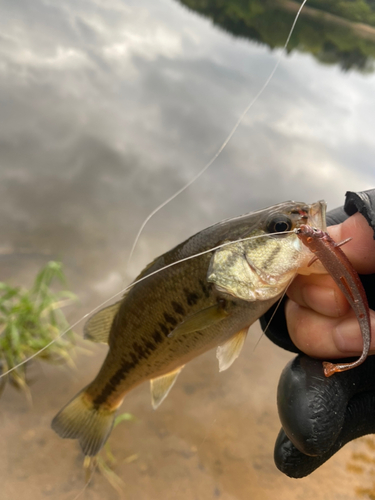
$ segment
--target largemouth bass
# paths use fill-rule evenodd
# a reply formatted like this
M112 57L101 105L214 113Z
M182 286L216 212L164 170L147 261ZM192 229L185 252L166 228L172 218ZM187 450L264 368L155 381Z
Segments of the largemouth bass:
M63 438L78 439L85 455L96 455L105 443L112 429L116 411L127 393L146 380L151 380L152 405L156 409L167 395L184 365L197 356L216 346L220 371L227 369L239 355L249 327L277 301L296 272L306 269L312 256L293 231L305 223L325 231L325 203L321 201L311 205L297 202L286 202L256 212L220 222L196 234L149 264L137 278L134 285L119 302L101 310L89 319L84 329L85 337L98 342L108 342L109 350L97 377L57 414L52 422L52 428ZM200 254L196 257L172 265L170 264Z

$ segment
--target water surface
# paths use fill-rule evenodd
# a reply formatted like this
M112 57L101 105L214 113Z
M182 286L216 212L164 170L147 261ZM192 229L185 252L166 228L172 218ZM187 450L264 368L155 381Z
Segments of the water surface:
M79 295L80 305L69 312L72 322L126 285L148 261L197 231L217 221L289 199L311 202L324 198L331 209L343 203L345 191L369 189L375 185L373 125L375 93L371 37L351 31L347 23L338 29L333 19L315 25L311 11L301 20L288 52L281 51L291 14L264 10L260 19L238 29L238 12L228 20L226 12L198 12L175 0L29 2L6 0L0 8L0 232L0 279L28 285L34 273L50 258L63 260L71 288ZM187 498L259 499L280 498L325 498L322 485L330 492L329 498L352 499L358 486L370 478L346 473L354 449L367 450L359 441L349 446L310 478L296 482L283 477L273 465L272 448L279 427L274 395L279 373L290 357L265 340L252 352L260 331L254 331L240 359L229 371L219 375L213 351L187 366L172 392L157 412L151 411L147 386L143 386L130 395L122 408L137 415L136 423L116 429L112 443L117 460L116 471L126 484L126 499ZM32 391L34 405L30 410L24 398L8 387L1 402L2 449L0 456L5 497L73 499L82 484L81 457L74 442L60 440L48 427L55 412L94 376L106 351L99 348L95 358L80 356L76 372L37 366ZM134 236L147 214L193 177L216 152L244 109L263 85L280 57L280 64L270 84L245 119L224 152L200 179L148 223L129 267L125 267ZM98 477L87 493L87 498L118 498L105 479ZM349 44L342 48L342 29Z

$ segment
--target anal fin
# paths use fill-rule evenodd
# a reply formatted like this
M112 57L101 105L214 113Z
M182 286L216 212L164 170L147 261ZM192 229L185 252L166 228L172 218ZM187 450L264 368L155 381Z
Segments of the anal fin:
M217 347L216 356L219 362L219 370L220 372L224 371L230 367L239 355L241 351L245 341L248 331L248 326L238 332L222 345Z
M116 303L102 309L91 317L84 325L84 338L93 342L100 343L108 343L109 335L113 321L120 307L121 301L116 302Z
M152 406L155 410L159 406L168 395L178 376L184 366L179 367L179 368L164 375L150 380Z

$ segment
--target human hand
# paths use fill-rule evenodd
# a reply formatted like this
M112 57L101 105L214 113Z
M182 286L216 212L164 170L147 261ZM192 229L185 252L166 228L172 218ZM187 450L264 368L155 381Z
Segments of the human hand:
M287 301L285 311L288 331L291 339L298 349L312 357L335 359L350 356L359 356L362 351L362 340L359 323L354 312L345 297L329 274L312 274L308 276L298 276L287 290L287 295L292 300ZM335 241L340 242L352 236L352 240L341 247L356 270L360 274L368 274L375 273L375 242L372 229L361 214L357 213L340 224L329 227L328 232ZM372 331L375 331L375 311L370 310L370 315ZM375 354L375 336L373 336L370 353Z
M275 463L280 470L291 477L304 477L321 465L349 441L365 434L375 432L375 422L373 416L375 409L375 357L369 357L363 365L355 369L326 378L323 373L322 362L301 354L285 368L281 376L278 389L278 409L283 428L280 432L275 447ZM358 357L362 350L362 341L357 320L339 289L328 275L299 276L287 293L292 298L287 301L286 314L290 337L287 332L285 319L279 311L273 324L267 334L276 344L295 352L307 352L310 356L319 357L324 360L352 355ZM342 247L359 273L375 273L375 244L369 222L374 229L375 190L367 193L349 194L345 208L349 215L359 209L368 220L358 213L338 226L329 227L330 235L338 242L352 235L353 241ZM362 275L361 279L365 287L371 309L375 309L375 275ZM340 222L348 216L342 211L335 211L334 222ZM373 331L375 324L373 311L371 315ZM262 320L263 328L270 316ZM371 352L375 352L375 345L373 341Z

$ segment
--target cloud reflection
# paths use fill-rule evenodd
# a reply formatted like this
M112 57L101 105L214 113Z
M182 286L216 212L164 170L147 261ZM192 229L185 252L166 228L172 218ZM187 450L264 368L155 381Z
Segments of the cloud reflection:
M3 118L0 124L0 228L5 239L13 245L45 246L63 257L74 255L84 263L86 254L96 255L90 261L97 274L110 272L114 265L123 266L134 235L146 215L192 177L214 154L243 110L270 74L279 54L241 39L234 39L173 1L149 1L67 2L56 4L45 2L13 2L9 0L1 6L0 85ZM149 224L136 263L140 266L197 230L222 218L292 198L308 202L326 198L331 207L343 202L344 191L365 189L374 183L374 170L371 163L374 153L370 122L374 113L373 76L345 75L333 67L320 66L308 55L294 54L284 59L269 87L245 119L233 140L211 169L191 188ZM93 269L85 269L85 280Z

